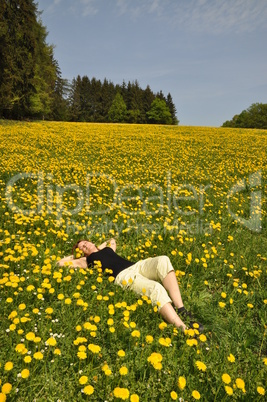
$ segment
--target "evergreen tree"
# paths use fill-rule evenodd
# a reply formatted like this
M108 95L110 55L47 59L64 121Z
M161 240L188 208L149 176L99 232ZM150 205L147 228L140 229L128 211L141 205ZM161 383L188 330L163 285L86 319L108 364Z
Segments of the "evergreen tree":
M70 91L68 99L69 109L69 120L72 121L79 121L81 114L81 78L79 74L76 78L73 79L71 84Z
M92 92L93 94L91 82L88 76L83 76L81 79L80 86L80 90L79 94L80 98L80 110L79 121L94 121L93 118L92 113L93 115L92 108L93 101L92 98Z
M47 32L38 19L38 15L37 8L33 0L2 0L0 6L0 113L3 117L19 119L26 117L38 117L51 111L51 96L54 89L56 77L56 67L53 63L53 48L45 43Z
M152 102L155 100L155 96L152 91L149 85L147 85L146 89L143 91L142 96L143 99L142 100L143 108L141 112L141 122L144 123L149 123L148 115L147 114L149 111L151 107Z
M53 120L60 121L64 121L68 120L68 102L67 98L69 94L70 88L68 80L62 78L61 71L60 69L57 61L55 61L56 71L56 79L55 86L52 98L52 102L51 109L52 109L51 114L49 117Z
M141 114L140 109L142 109L143 105L142 104L142 91L140 88L138 81L137 80L131 84L130 82L128 83L127 90L127 103L126 103L128 111L127 112L128 117L127 120L130 123L140 123L141 118Z
M100 119L98 120L101 122L108 122L109 120L108 116L108 112L110 108L115 95L114 86L115 85L111 82L107 82L109 81L105 78L103 82L102 87L100 99L99 110Z
M157 99L158 97L160 100L164 100L166 103L166 99L161 89L160 92L159 91L156 95Z
M172 119L172 123L173 125L177 125L179 122L176 116L177 111L174 103L173 102L172 98L170 93L168 93L167 97L166 104L168 107L171 114Z
M96 122L101 121L101 117L100 113L101 109L101 92L102 86L101 81L93 77L91 81L91 110L90 112L92 121Z

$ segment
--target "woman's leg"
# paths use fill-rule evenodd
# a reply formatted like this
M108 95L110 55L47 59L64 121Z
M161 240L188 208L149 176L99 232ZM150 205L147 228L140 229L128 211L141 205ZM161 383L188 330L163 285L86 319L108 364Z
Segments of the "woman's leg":
M183 307L183 303L179 287L175 273L169 257L165 256L159 256L150 259L144 260L145 263L141 266L140 273L146 277L150 279L156 280L161 282L168 293L173 302L175 307L179 308Z
M179 308L183 307L183 303L179 287L176 276L174 271L170 271L167 275L162 281L162 283L164 287L168 292L175 306L175 307Z
M176 326L176 327L184 330L187 327L177 314L171 303L171 300L166 290L163 285L156 281L149 279L145 277L140 274L137 274L134 279L133 283L130 285L129 289L140 295L145 295L149 297L153 306L158 306L159 313L165 321Z
M166 322L174 325L178 328L184 329L187 327L184 323L179 317L173 307L171 303L172 301L169 296L164 286L157 281L150 279L144 276L136 271L140 271L140 266L135 270L133 266L121 272L116 278L115 283L123 287L125 287L133 291L139 295L145 295L150 298L151 302L153 306L157 306L160 314ZM144 265L142 260L141 264L137 263L136 265Z
M161 308L159 312L166 322L167 322L174 325L178 328L181 328L183 331L188 328L187 327L177 314L176 312L170 303L167 303Z

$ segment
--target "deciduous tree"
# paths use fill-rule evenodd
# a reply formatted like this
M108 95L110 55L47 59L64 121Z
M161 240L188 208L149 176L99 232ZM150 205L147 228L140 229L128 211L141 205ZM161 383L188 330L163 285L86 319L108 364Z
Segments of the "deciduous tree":
M165 101L158 98L156 98L152 103L151 108L147 114L148 118L151 123L158 124L170 124L172 123L172 119L171 114L167 106Z

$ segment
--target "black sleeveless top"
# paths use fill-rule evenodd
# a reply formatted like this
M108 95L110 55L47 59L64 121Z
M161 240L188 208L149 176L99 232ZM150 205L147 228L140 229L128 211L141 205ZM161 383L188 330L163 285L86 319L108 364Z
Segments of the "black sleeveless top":
M135 263L125 259L116 254L113 249L109 247L106 247L103 249L93 253L86 257L87 266L92 265L93 265L95 261L99 261L101 262L101 266L103 273L106 269L110 269L113 271L112 276L115 277L123 270L135 264Z

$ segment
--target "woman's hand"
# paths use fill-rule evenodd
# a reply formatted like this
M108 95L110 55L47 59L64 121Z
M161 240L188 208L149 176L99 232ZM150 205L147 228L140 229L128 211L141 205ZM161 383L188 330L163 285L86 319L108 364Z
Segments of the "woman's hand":
M62 266L64 266L65 262L66 262L70 261L74 259L74 256L72 255L65 257L58 261L57 264L57 265Z
M101 245L97 247L99 251L100 250L101 250L106 247L109 246L113 249L114 253L116 250L116 242L114 238L112 238L108 240L101 244Z

